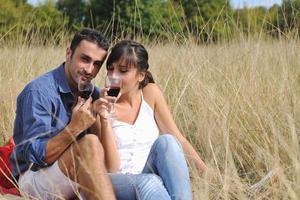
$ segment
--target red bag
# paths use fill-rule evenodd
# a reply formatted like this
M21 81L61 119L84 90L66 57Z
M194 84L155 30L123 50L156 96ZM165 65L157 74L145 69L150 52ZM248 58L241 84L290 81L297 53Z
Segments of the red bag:
M9 194L19 196L21 196L19 190L17 188L13 187L14 188L10 188L6 189L8 188L2 188L0 185L0 194L2 195Z
M0 194L10 194L20 196L20 193L13 181L12 172L12 166L9 159L15 145L12 137L10 139L6 145L0 147Z
M0 149L0 186L4 188L10 188L14 187L14 185L12 181L13 180L11 172L12 168L9 158L13 150L15 144L14 143L13 138L11 138L5 146L1 146Z

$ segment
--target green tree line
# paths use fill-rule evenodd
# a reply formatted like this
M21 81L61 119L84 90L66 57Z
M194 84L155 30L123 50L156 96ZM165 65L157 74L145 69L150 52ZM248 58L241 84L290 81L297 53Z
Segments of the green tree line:
M23 35L37 34L42 35L46 38L60 38L62 33L67 33L75 31L83 27L91 27L101 30L113 39L115 37L125 37L134 38L138 37L163 40L178 38L180 39L193 38L198 42L208 42L222 40L229 40L237 34L253 35L258 34L262 34L272 37L278 37L285 36L291 33L297 36L299 35L300 17L299 18L300 4L300 0L283 0L282 5L275 5L268 9L263 7L235 9L231 7L229 0L56 0L58 1L48 0L41 4L34 6L30 5L26 0L2 0L0 7L0 29L1 39L15 36L15 33L22 33Z

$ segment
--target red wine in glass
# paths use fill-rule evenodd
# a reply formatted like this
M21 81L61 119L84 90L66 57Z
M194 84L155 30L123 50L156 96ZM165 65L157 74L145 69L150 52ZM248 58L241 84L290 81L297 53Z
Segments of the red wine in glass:
M79 77L78 84L78 95L86 100L91 96L94 90L94 84L90 81L84 81L80 78Z
M120 87L118 86L111 86L108 92L107 91L108 96L112 96L117 97L120 91Z
M91 96L92 92L91 90L88 90L84 91L80 91L79 90L78 95L86 100Z
M119 95L122 82L122 80L121 76L111 76L107 75L105 79L105 87L110 89L107 91L107 95L113 97L118 97L118 95ZM108 112L108 118L110 118L112 120L116 118L115 113L114 106L116 99L112 99L110 103L110 108Z

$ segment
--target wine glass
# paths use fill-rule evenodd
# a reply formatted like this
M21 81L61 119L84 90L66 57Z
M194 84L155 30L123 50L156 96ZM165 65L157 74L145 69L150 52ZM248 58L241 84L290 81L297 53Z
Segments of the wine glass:
M115 111L114 106L117 98L119 94L121 88L122 80L121 76L117 75L111 76L112 75L107 75L105 79L105 87L109 89L107 92L107 95L111 97L115 97L116 98L111 98L109 99L110 101L108 115L107 117L111 119L113 119L117 116L115 116Z
M91 97L92 94L94 90L94 85L92 81L94 79L89 80L85 80L83 77L79 77L78 82L78 96L79 96L85 99L86 100L90 97Z

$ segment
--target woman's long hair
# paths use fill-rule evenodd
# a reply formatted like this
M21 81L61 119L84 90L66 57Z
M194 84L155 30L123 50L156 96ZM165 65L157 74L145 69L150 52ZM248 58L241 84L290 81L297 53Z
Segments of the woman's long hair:
M148 61L148 55L147 51L143 45L137 42L130 40L123 40L115 45L112 49L110 54L107 60L106 66L107 70L112 64L120 59L125 59L126 61L126 65L129 66L135 66L139 72L145 72L145 76L144 80L139 83L139 89L141 89L145 87L148 83L155 83L152 75L150 71L148 71L149 66Z

